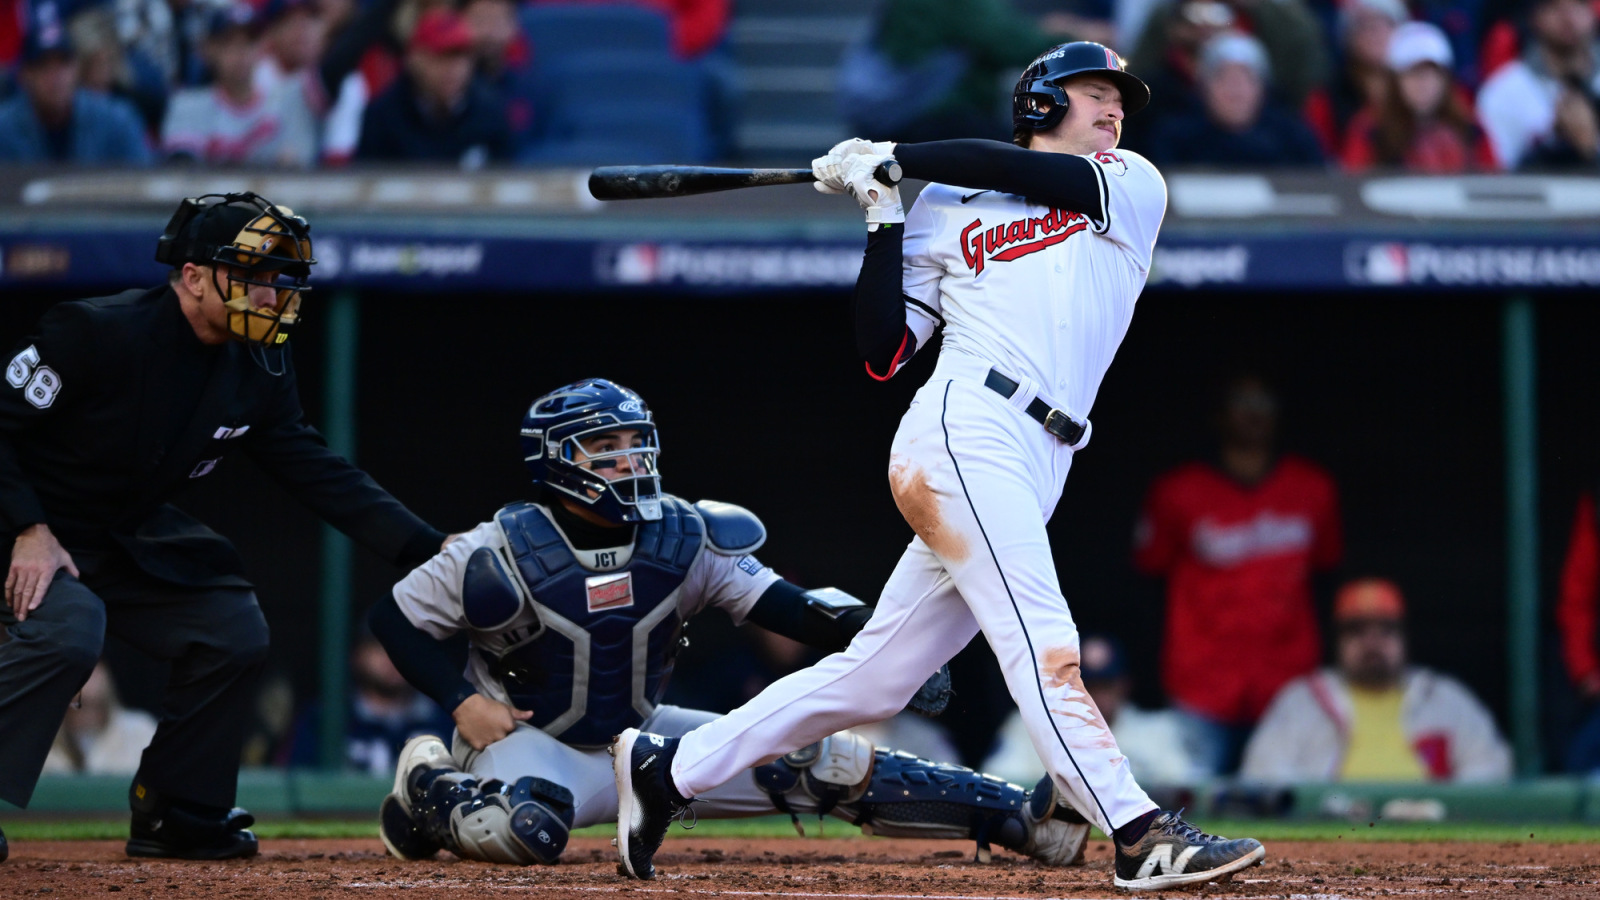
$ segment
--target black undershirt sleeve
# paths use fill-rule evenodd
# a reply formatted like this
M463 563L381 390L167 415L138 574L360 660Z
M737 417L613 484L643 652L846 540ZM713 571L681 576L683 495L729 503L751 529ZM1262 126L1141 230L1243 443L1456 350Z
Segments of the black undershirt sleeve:
M847 608L838 618L830 618L825 614L809 607L804 597L804 588L780 579L764 592L747 615L747 621L820 650L836 652L844 649L870 618L872 610L867 606Z
M867 246L853 296L853 310L858 353L873 377L882 380L892 375L897 362L907 359L916 351L915 339L907 327L902 292L903 224L888 224L868 233Z
M976 139L961 139L918 143L896 144L895 155L906 177L977 190L990 190L1022 196L1031 202L1082 214L1104 221L1103 196L1100 176L1094 164L1082 157L1070 154L1034 151L996 141Z
M443 641L434 638L414 626L399 608L392 595L385 594L373 607L368 616L369 627L405 679L416 688L434 700L447 712L452 712L466 699L477 691L464 676L469 648L466 635L458 635Z

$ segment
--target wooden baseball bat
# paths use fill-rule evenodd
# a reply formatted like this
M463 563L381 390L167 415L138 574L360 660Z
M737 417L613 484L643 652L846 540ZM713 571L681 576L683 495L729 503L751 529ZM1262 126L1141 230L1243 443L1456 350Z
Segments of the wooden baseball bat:
M600 200L617 200L676 197L758 186L812 182L816 180L810 168L776 169L725 168L676 165L654 165L650 166L611 166L595 168L587 182L592 196ZM879 165L874 174L876 180L889 185L898 184L902 176L900 165L891 159Z

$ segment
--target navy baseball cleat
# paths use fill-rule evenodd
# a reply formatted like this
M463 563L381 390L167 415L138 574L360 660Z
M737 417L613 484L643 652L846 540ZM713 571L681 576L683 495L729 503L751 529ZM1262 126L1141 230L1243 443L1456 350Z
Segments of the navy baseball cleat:
M1114 883L1116 887L1128 890L1153 890L1225 879L1238 871L1261 864L1266 851L1259 841L1252 839L1231 840L1203 833L1182 819L1180 812L1162 811L1151 821L1145 834L1128 847L1116 840Z
M410 738L398 755L394 785L380 806L380 838L390 854L398 859L413 860L432 858L442 847L429 833L413 807L425 792L419 789L418 781L428 773L438 771L459 771L454 758L441 738L430 734Z
M0 863L2 863L8 858L9 852L8 842L2 830L0 830Z
M689 808L689 802L680 796L670 780L670 763L679 741L629 728L614 738L610 748L619 800L619 811L616 843L624 872L632 877L647 880L654 877L653 856L662 844L669 825Z

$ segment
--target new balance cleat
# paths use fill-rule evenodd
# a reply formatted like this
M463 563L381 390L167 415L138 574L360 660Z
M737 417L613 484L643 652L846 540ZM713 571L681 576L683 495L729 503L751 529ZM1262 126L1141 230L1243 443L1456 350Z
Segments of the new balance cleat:
M1232 840L1203 833L1182 819L1181 812L1163 811L1151 822L1145 835L1131 846L1125 847L1116 840L1114 885L1125 890L1154 890L1227 879L1240 870L1261 864L1266 852L1260 842L1253 839Z
M628 728L614 739L610 749L619 801L619 811L616 844L623 871L631 877L648 880L654 877L653 857L661 845L671 822L689 808L670 783L670 763L678 741Z

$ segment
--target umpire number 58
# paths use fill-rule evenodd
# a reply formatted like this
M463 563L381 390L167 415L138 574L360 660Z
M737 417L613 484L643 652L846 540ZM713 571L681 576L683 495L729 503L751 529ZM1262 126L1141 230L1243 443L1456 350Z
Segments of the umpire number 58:
M12 359L6 370L6 379L9 386L22 389L28 402L38 408L45 409L52 405L61 388L61 377L50 367L40 365L40 356L35 346L31 345Z

